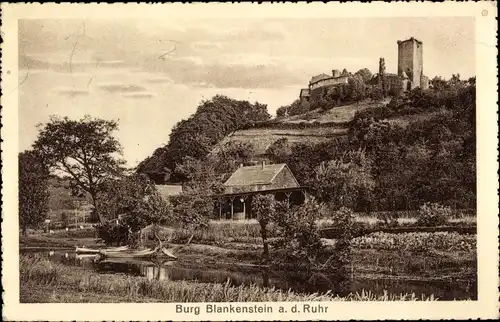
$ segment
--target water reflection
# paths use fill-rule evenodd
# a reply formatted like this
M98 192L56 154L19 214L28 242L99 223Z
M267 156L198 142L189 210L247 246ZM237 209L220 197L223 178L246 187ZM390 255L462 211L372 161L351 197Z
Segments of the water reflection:
M338 293L341 285L337 277L318 273L308 273L292 271L276 271L265 269L242 267L237 267L233 265L213 264L209 267L202 267L195 263L188 263L181 260L173 261L159 261L120 259L103 259L96 255L84 254L76 254L70 251L47 251L46 253L51 260L58 261L68 265L80 266L95 270L101 273L112 274L124 274L144 277L149 280L166 281L187 280L208 283L229 283L233 286L254 284L286 290L291 289L298 292L315 293L331 292ZM403 279L396 280L388 278L371 279L358 277L347 281L344 291L349 292L357 292L363 289L368 290L375 294L383 294L385 290L393 294L409 293L433 295L443 300L477 298L477 284L473 281L459 281L455 280L443 281L423 281Z

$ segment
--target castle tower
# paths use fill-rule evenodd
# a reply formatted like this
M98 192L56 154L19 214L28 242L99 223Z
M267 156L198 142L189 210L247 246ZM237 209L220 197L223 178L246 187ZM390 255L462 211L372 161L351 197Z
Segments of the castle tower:
M421 82L421 78L423 75L423 43L415 38L411 37L410 39L402 41L397 41L398 47L398 75L403 76L405 72L411 83L411 89L415 88L420 86Z

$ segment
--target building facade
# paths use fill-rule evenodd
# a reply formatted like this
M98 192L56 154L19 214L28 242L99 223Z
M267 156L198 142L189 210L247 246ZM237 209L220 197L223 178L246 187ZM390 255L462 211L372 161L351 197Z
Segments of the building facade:
M423 42L412 37L406 40L397 41L398 47L398 65L397 74L385 73L385 62L384 58L380 58L379 71L368 83L374 85L384 86L387 91L395 91L401 89L403 91L408 91L419 87L424 90L429 87L429 79L423 73ZM349 75L339 72L339 70L333 70L331 76L324 73L311 78L308 88L307 97L305 94L307 89L302 89L300 93L300 102L304 103L317 98L323 88L329 89L338 86L348 84ZM382 73L384 81L382 81Z
M256 218L252 211L252 201L253 197L259 194L272 194L276 200L287 201L293 204L301 204L305 199L305 187L301 187L292 172L286 164L266 164L263 160L262 164L250 166L240 166L230 177L224 184L225 189L224 194L216 196L218 207L217 205L218 219L227 219L238 220Z
M423 75L423 43L412 37L411 38L403 41L397 41L398 47L398 75L401 76L406 75L409 80L408 88L404 88L408 91L418 87L424 89L428 89L428 78Z

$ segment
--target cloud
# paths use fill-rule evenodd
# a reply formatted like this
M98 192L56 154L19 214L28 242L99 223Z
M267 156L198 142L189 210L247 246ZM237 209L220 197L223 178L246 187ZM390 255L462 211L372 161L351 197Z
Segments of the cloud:
M170 78L166 77L155 77L151 78L145 79L146 82L154 84L172 84L173 82L174 81Z
M62 96L74 97L81 96L85 96L89 95L89 91L85 89L64 88L63 88L59 88L55 90L55 92Z
M99 84L98 87L111 93L132 93L141 92L145 90L145 88L139 85L131 84L119 84L115 83L117 84Z
M144 98L148 99L151 98L155 96L155 94L148 92L137 92L133 93L126 93L121 95L128 98L142 99Z
M45 57L42 55L30 55L20 54L18 62L19 69L23 70L30 69L49 70L57 72L64 72L83 71L99 69L113 69L125 67L126 63L122 60L102 60L98 59L78 60L75 59L71 60L69 55L52 54Z

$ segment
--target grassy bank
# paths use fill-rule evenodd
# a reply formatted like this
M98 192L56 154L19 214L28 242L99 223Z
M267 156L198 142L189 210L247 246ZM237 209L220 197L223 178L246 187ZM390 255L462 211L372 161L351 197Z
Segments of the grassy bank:
M20 262L20 272L21 280L20 291L22 303L43 302L88 302L98 303L107 302L222 302L271 301L376 301L417 300L436 300L433 296L428 297L405 294L392 295L386 293L380 297L368 292L350 294L345 297L334 296L330 294L301 294L289 291L261 288L255 285L241 286L232 286L228 283L224 284L210 284L181 281L151 281L144 278L119 275L105 275L77 267L71 267L49 261L43 258L21 255Z

